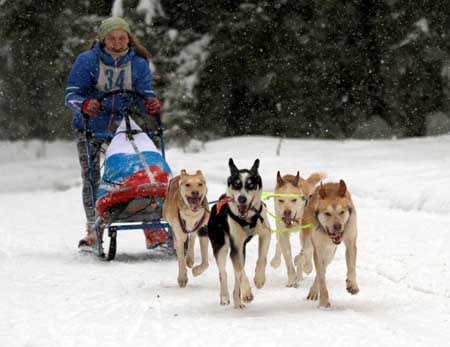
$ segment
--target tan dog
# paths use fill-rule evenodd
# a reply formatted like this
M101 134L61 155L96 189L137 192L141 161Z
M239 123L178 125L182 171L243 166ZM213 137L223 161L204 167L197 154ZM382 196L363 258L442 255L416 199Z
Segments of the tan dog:
M315 187L327 175L323 173L313 173L306 180L302 178L298 171L296 176L288 175L281 176L279 170L277 173L277 181L274 194L284 194L293 196L279 197L275 197L275 215L278 217L276 221L277 229L288 228L303 225L302 219L306 204L313 192ZM304 268L298 257L296 260L297 271L294 267L292 259L292 252L290 240L290 234L301 231L298 229L293 231L277 233L277 239L276 252L271 262L272 267L277 268L281 262L281 255L282 253L286 265L288 276L288 280L287 287L297 287L299 282L303 277L303 272L309 274L313 270L311 261ZM305 252L310 252L309 259L312 259L312 249L310 246ZM300 247L304 248L303 243Z
M202 261L200 265L193 267L192 272L195 277L204 272L208 266L208 237L207 232L203 227L207 225L210 213L206 196L207 190L205 179L200 169L193 175L186 174L186 170L182 170L179 176L174 177L170 182L163 208L163 217L170 225L174 233L175 245L179 268L178 275L178 283L181 288L187 285L188 279L186 266L190 268L194 265L194 249L196 236L199 235ZM188 239L188 247L186 257L184 253L184 244Z
M356 249L357 231L356 210L344 181L341 179L339 183L328 183L317 187L308 206L305 211L304 218L304 223L311 223L312 227L302 232L302 237L311 240L314 251L314 263L316 271L316 277L307 297L310 300L316 300L320 298L319 307L329 307L330 305L328 292L326 284L326 271L328 266L333 259L338 245L343 241L346 248L346 256L347 270L346 289L352 295L357 294L359 290L356 279ZM306 261L304 254L304 249L301 253L301 262Z

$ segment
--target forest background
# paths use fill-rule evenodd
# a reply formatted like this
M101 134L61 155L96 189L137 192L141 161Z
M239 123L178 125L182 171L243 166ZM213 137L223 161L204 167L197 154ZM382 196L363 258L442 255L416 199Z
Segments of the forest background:
M71 114L64 104L64 93L67 76L77 55L89 47L101 20L113 14L123 16L130 23L134 33L151 53L156 92L164 104L168 140L185 144L192 138L207 140L213 138L244 135L262 135L303 138L395 138L443 134L450 131L449 105L450 87L450 1L442 0L417 1L401 0L284 0L272 1L136 0L96 1L40 0L0 0L0 140L39 139L49 140L70 138L72 134L70 127Z

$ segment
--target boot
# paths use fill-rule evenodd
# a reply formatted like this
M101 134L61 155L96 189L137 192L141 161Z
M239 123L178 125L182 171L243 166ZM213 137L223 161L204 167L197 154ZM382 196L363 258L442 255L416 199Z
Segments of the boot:
M144 233L146 240L146 245L147 249L153 249L160 245L164 244L168 241L168 237L165 231L161 228L156 228L158 229L144 229Z
M78 247L81 247L86 246L90 247L94 244L96 236L97 235L94 235L93 225L87 222L86 227L86 236L82 238L79 242ZM99 225L100 237L102 237L105 226L103 223Z
M78 246L79 247L88 246L92 246L92 243L93 245L95 239L94 238L92 224L88 224L90 223L86 224L86 231L87 235L80 240Z

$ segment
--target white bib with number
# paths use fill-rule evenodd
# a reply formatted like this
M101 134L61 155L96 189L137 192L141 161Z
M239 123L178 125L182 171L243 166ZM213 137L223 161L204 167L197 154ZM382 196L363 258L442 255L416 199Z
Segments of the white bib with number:
M118 67L107 65L100 60L99 63L99 75L96 87L99 90L103 92L110 92L118 90L132 90L132 78L131 61Z

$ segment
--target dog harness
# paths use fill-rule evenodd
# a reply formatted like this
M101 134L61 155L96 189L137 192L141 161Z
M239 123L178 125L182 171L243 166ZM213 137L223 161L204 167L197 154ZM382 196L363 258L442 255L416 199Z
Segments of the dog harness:
M259 219L264 224L264 220L261 214L263 206L262 202L261 205L258 211L255 211L257 210L253 208L251 209L257 213L251 218L249 222L245 219L243 219L232 212L231 209L228 209L228 215L242 227L248 227L252 230L256 225Z
M259 210L257 212L256 209L252 207L252 210L256 212L256 214L251 218L250 222L234 214L228 206L227 205L227 209L226 213L235 221L242 227L248 227L251 229L255 227L257 223L258 219L263 223L264 221L263 217L261 215L262 210L264 203L262 202ZM219 200L216 205L216 213L219 214L221 209L226 205L233 200L231 197L223 195Z
M194 226L192 230L187 230L186 226L186 222L181 216L180 210L178 208L178 214L179 222L183 232L187 234L192 233L198 230L203 223L205 219L207 213L206 212L206 208L201 218Z

